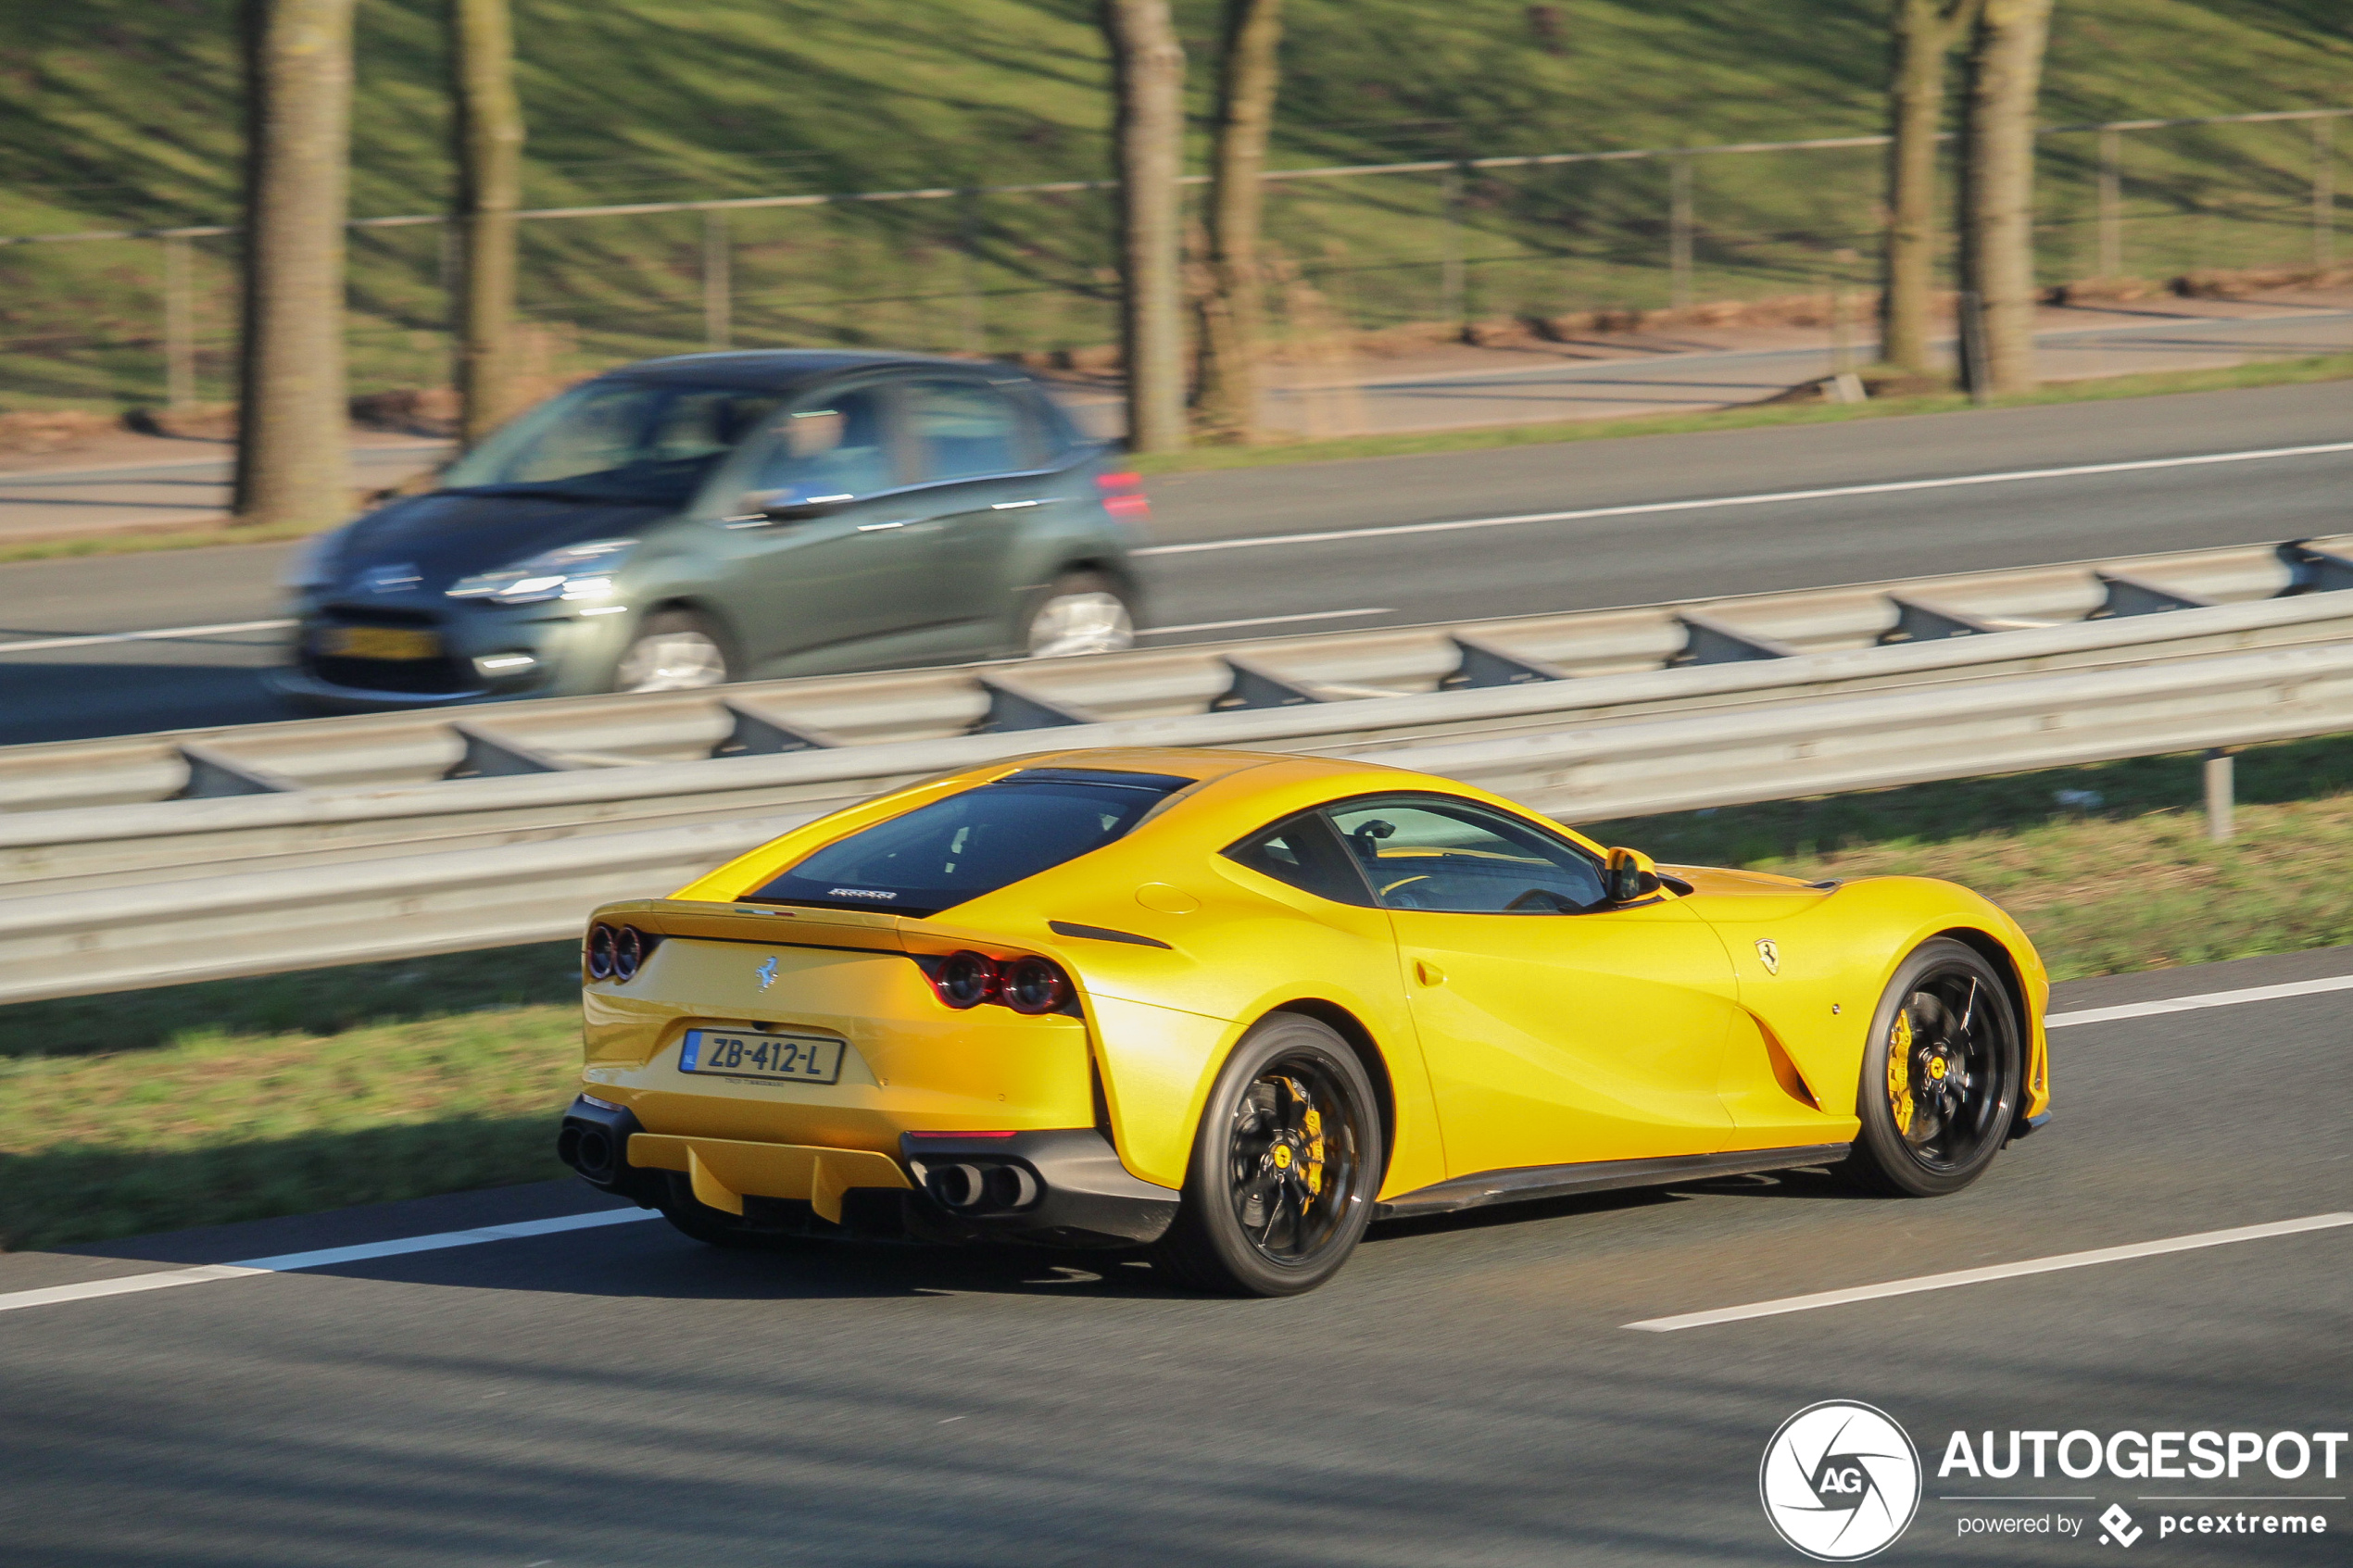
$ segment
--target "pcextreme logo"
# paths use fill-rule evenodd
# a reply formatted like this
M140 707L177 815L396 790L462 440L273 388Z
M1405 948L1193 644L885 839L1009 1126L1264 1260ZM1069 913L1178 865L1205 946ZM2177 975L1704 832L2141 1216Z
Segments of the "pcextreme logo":
M1760 1499L1769 1522L1790 1547L1818 1562L1851 1562L1869 1557L1897 1540L1912 1522L1922 1498L1923 1469L1916 1446L1899 1424L1879 1409L1852 1401L1828 1400L1805 1408L1785 1421L1768 1442L1759 1472Z

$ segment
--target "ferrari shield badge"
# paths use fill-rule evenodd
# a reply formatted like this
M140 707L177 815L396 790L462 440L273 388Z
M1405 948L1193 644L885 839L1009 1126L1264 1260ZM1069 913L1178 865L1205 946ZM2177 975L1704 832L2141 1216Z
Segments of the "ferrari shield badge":
M1768 975L1778 975L1780 959L1777 943L1770 939L1757 939L1755 944L1759 959Z

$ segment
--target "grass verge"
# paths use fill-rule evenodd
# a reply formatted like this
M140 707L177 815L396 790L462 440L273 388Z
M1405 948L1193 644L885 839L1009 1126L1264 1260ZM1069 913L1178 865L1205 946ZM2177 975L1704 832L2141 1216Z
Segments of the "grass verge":
M0 1125L0 1247L56 1245L558 1176L551 1130L576 1081L577 1033L573 950L560 944L0 1009L0 1094L12 1112ZM2353 736L2249 750L2238 762L2238 834L2225 846L2205 839L2197 759L2178 757L1583 826L1606 842L1633 844L1667 861L1727 864L1813 877L1908 873L1949 877L1993 896L2021 921L2062 980L2353 943Z

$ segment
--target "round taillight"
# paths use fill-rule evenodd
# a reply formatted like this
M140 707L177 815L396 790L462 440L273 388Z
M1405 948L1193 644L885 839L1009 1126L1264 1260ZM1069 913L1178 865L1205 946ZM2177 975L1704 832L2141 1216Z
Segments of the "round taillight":
M1038 1014L1051 1011L1066 1004L1071 995L1071 984L1058 966L1041 958L1028 956L1012 965L1003 982L1003 1000L1017 1012Z
M615 942L612 929L601 923L592 925L585 943L585 970L591 981L601 981L612 976L615 961Z
M950 1007L961 1010L972 1008L997 996L1002 982L996 962L976 952L964 951L951 955L941 963L935 985L939 996Z
M635 928L624 926L614 940L613 972L616 979L624 983L634 978L643 963L647 949L645 938Z

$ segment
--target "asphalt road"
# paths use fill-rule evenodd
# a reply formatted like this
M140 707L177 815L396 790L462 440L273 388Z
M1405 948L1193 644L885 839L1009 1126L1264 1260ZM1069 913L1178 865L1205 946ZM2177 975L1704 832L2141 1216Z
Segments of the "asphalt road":
M1838 365L1827 344L1752 351L1660 354L1647 358L1605 358L1521 370L1454 375L1372 376L1340 386L1278 386L1268 395L1268 426L1295 433L1411 431L1653 413L1673 413L1757 400L1793 385L1831 376ZM2146 314L2163 319L2037 333L2037 371L2050 381L2210 368L2284 356L2353 351L2353 312L2317 309L2259 319L2184 320L2159 309ZM2126 312L2103 309L2104 319Z
M1174 475L1153 481L1148 640L1161 643L1549 611L2268 540L2353 531L2353 450L1979 483L1989 476L2333 444L2353 439L2353 383L2301 386ZM281 612L273 580L287 546L271 546L0 565L0 744L282 717L258 673L279 657L279 633L266 629L94 646L7 647L80 635L265 621ZM1585 516L1433 532L1422 526L1694 499L1733 503L1665 514ZM1944 479L1964 482L1892 493L1780 495Z
M1938 1477L1952 1432L2345 1431L2353 1400L2353 1227L2329 1228L1658 1335L1625 1325L1668 1314L2353 1210L2353 1098L2342 991L2069 1027L2055 1034L2057 1118L1961 1196L1926 1203L1842 1198L1813 1175L1736 1179L1383 1228L1329 1287L1283 1302L1177 1298L1117 1259L867 1248L740 1256L704 1250L653 1222L0 1312L0 1557L45 1568L321 1565L1078 1564L1439 1565L1793 1563L1758 1507L1759 1455L1781 1421L1818 1399L1864 1399L1894 1416L1924 1454L1926 1500L1887 1562L2070 1563L2115 1561L2096 1517L2113 1502L2135 1517L2136 1562L2343 1562L2347 1464L2281 1481L2258 1465L2233 1482ZM550 1185L0 1261L0 1305L10 1291L584 1209L586 1193ZM2062 986L2054 1012L2353 973L2353 948ZM2327 1537L2158 1537L2159 1515L2320 1514ZM1962 1519L2052 1518L2052 1535L1962 1536Z
M49 467L0 474L0 543L14 536L45 538L78 533L154 528L220 521L230 503L234 456L217 444L208 455L77 468ZM350 482L356 490L390 487L431 467L448 450L447 442L373 436L355 445L350 451Z

